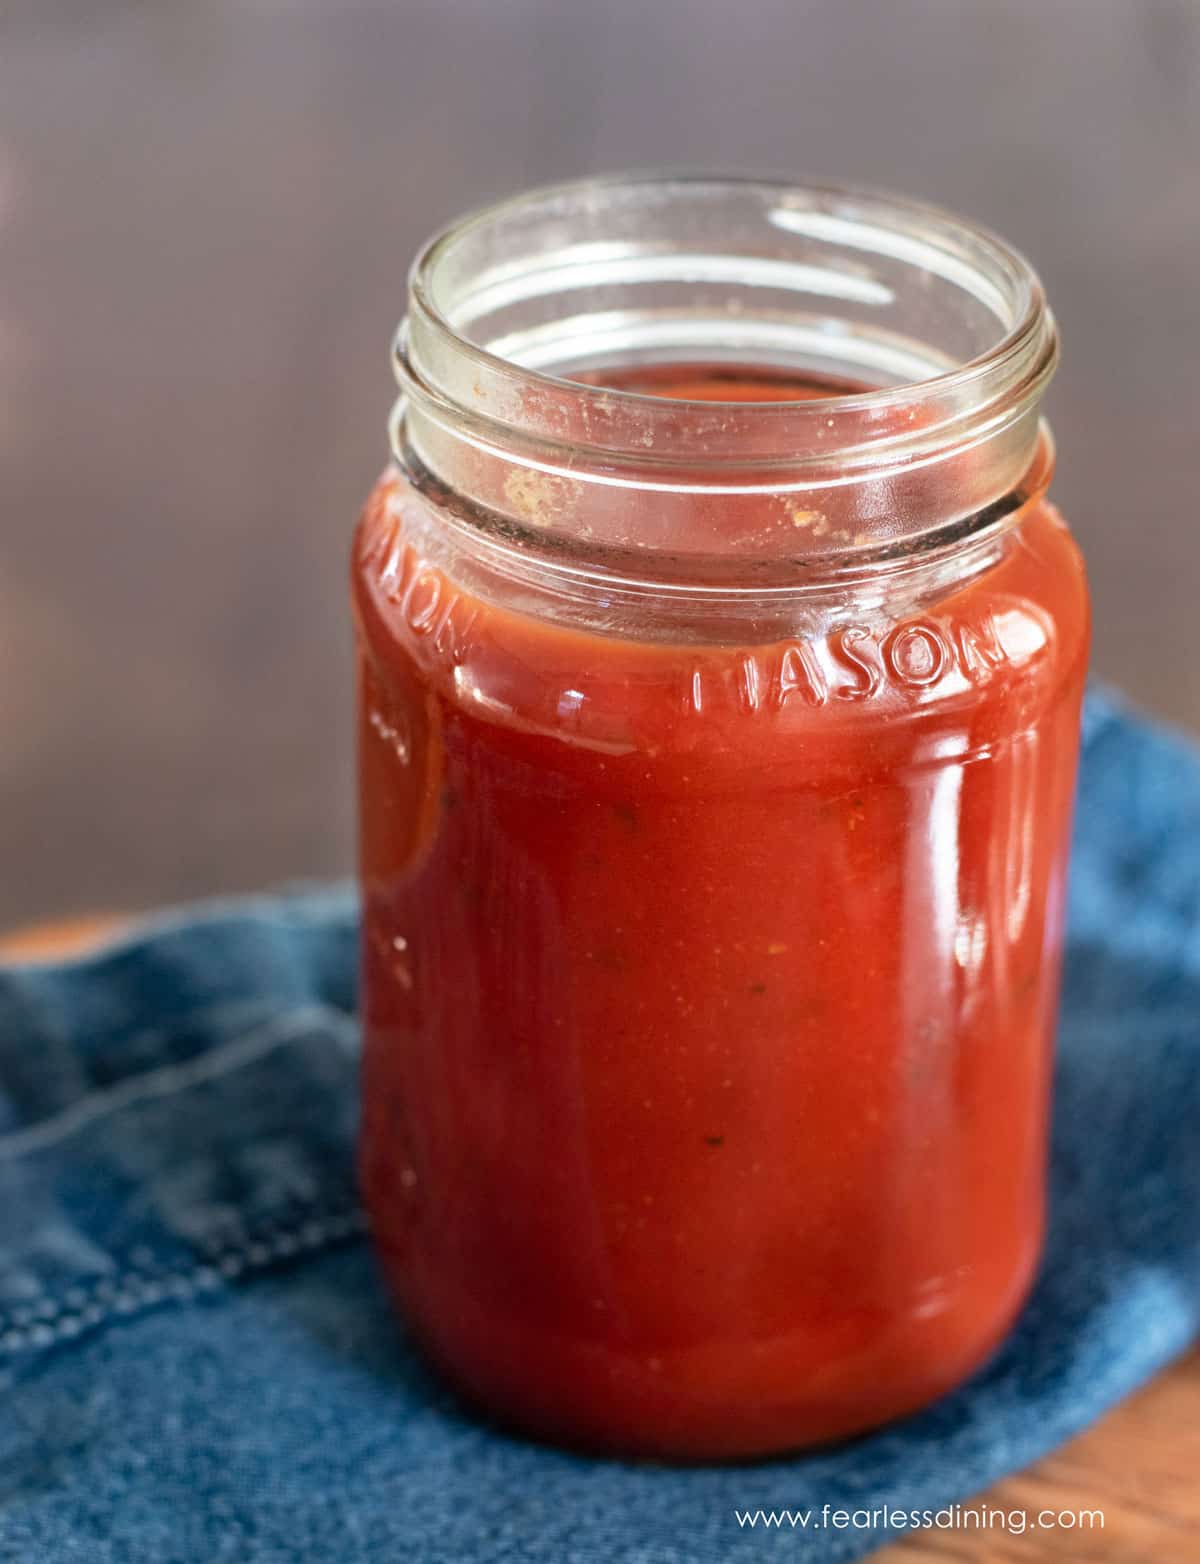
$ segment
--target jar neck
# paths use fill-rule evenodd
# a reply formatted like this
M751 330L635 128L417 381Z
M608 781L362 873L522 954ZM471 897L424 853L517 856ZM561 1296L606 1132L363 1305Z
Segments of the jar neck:
M471 217L430 244L411 273L409 314L397 337L395 360L401 394L392 419L393 454L414 485L433 497L479 545L555 569L662 588L782 590L873 572L978 544L1045 487L1051 464L1049 441L1039 433L1039 404L1057 357L1057 338L1038 280L1023 259L990 235L930 208L855 191L755 181L666 176L590 181L537 192ZM757 365L865 387L851 394L800 400L719 401L657 396L604 384L605 375L647 364Z

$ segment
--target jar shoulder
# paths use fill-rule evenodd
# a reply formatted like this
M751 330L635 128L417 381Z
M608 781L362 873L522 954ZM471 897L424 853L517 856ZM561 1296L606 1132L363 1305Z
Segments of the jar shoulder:
M716 614L698 615L689 634L665 636L618 604L610 610L532 596L526 588L484 594L447 554L433 555L415 521L424 502L392 474L374 491L359 525L354 551L353 586L361 640L381 684L412 690L414 680L455 711L490 725L616 753L707 750L742 760L759 745L777 754L795 743L886 747L901 730L951 724L985 745L1082 685L1089 634L1088 594L1082 554L1061 517L1049 502L1037 500L1000 539L983 565L967 574L910 571L893 590L798 596L787 624L743 622L733 632Z

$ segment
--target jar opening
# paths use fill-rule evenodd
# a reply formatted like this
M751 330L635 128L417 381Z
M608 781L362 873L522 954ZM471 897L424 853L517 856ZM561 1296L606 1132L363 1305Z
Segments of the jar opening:
M1038 447L1038 402L1056 361L1057 339L1038 279L1021 256L983 230L916 202L831 186L670 174L590 180L536 191L469 217L429 243L412 270L409 315L397 338L396 365L402 393L392 425L397 457L543 547L585 541L593 552L648 550L678 558L756 556L761 560L877 550L935 533L994 507L1017 488ZM630 385L638 370L666 364L748 366L860 388L801 400L664 397ZM807 538L781 537L763 521L766 502L821 515L824 525ZM655 519L648 524L646 494L656 496Z

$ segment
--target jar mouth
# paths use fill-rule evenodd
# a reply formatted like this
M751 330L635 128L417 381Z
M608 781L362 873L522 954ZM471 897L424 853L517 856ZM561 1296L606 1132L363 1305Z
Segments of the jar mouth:
M1039 400L1057 360L1057 335L1037 275L1019 253L985 230L932 206L853 187L693 172L655 172L603 177L546 187L472 213L431 240L411 268L408 316L396 338L395 365L402 395L393 424L395 450L449 485L541 533L570 525L570 501L587 485L691 495L825 495L829 537L866 547L908 525L883 493L895 480L974 449L978 481L961 487L957 517L995 504L1033 460ZM767 367L864 386L846 394L792 400L718 401L659 396L605 383L605 370L700 362ZM533 475L529 481L473 488L473 469L490 459ZM622 537L609 505L609 543L657 548L655 539ZM533 493L538 514L496 501ZM735 529L716 552L741 552Z

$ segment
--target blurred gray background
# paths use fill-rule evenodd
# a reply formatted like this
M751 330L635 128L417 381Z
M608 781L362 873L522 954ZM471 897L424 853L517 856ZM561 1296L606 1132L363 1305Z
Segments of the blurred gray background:
M1035 259L1061 322L1066 356L1050 402L1061 454L1055 493L1086 547L1096 592L1096 669L1161 715L1200 729L1200 674L1193 634L1200 542L1195 516L1200 430L1200 5L1178 0L512 0L0 0L0 926L75 911L129 907L348 868L352 841L349 644L344 559L356 510L384 459L388 339L402 308L406 264L423 235L465 207L536 181L653 162L790 171L890 186L952 206L1000 230Z

